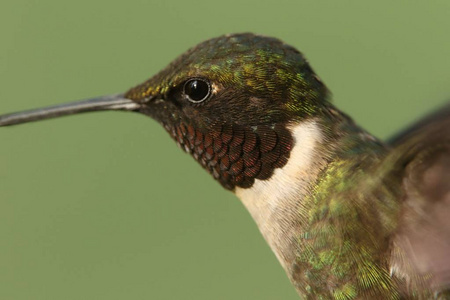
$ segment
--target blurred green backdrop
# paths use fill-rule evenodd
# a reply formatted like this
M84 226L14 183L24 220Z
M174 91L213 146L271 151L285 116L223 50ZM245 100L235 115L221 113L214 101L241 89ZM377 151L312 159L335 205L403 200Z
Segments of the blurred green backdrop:
M296 294L247 212L233 195L225 191L189 157L179 150L159 125L144 116L112 112L83 115L11 128L0 128L0 299L297 299ZM333 93L335 103L373 133L384 138L443 103L450 97L450 41L448 37L450 2L360 1L205 1L132 0L120 1L0 0L0 112L8 112L123 91L157 72L183 51L201 41L224 33L250 31L278 37L300 49Z

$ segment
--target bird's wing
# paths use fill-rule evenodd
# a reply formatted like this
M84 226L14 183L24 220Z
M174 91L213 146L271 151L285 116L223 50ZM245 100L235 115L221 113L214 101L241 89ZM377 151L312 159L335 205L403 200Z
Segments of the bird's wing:
M436 290L444 291L450 289L450 103L436 113L422 120L391 140L391 145L393 149L390 159L393 164L397 180L400 179L403 192L403 197L400 209L400 217L396 233L393 239L393 248L391 271L413 289L422 289L417 285L425 284Z
M389 145L394 147L399 145L405 142L409 139L418 134L425 133L424 129L430 128L431 125L437 126L441 123L450 120L450 101L448 103L433 113L413 124L409 127L397 134L390 138L387 142Z

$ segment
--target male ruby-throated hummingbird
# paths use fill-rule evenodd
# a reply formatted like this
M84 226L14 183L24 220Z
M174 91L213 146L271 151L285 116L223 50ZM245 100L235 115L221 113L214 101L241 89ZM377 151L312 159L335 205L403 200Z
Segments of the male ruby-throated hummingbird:
M189 153L225 188L235 193L249 211L301 297L307 299L450 299L450 106L416 124L386 144L362 129L330 102L328 90L311 68L301 53L277 39L250 34L236 34L223 36L206 41L189 50L152 78L123 94L103 97L51 107L0 116L0 127L89 111L118 110L138 112L156 119L185 151Z

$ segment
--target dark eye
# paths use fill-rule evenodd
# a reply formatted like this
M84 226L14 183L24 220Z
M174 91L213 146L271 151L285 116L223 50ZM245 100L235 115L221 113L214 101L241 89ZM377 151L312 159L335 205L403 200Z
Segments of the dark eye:
M200 79L190 79L185 83L184 88L184 92L190 102L199 103L207 99L210 95L211 91L210 84L204 80Z

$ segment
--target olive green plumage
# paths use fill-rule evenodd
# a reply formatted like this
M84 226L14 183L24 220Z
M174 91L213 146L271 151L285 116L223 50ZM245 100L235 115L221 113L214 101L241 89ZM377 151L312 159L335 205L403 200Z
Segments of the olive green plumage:
M322 169L313 186L310 196L302 199L302 208L300 214L301 230L298 236L299 251L288 274L302 297L309 299L450 299L445 283L436 284L436 276L431 272L421 272L415 268L397 239L405 221L410 222L410 218L403 217L409 212L404 203L408 196L404 189L405 172L409 171L419 178L423 173L415 174L410 170L405 169L405 165L421 165L435 155L443 155L448 158L450 146L450 134L448 130L450 123L450 106L437 117L426 120L418 132L416 128L394 148L383 143L355 125L351 119L328 103L322 110L321 126L326 135L325 141L318 149L328 160L326 167ZM400 270L395 267L400 259L405 259L408 266ZM427 201L426 196L414 191L418 198L413 201ZM417 219L431 218L421 212ZM443 178L444 190L448 190L447 183ZM443 227L444 233L448 237L448 227ZM448 166L442 165L440 172L445 171ZM444 258L443 271L449 259ZM423 234L430 235L436 234L432 230ZM449 245L447 240L439 240L444 245ZM444 215L448 209L445 205L443 211ZM429 247L443 247L438 244ZM448 277L439 280L447 281ZM422 179L416 183L422 184Z
M206 41L192 48L171 63L166 68L150 79L127 92L126 96L137 101L143 101L152 96L167 96L185 82L188 78L203 77L211 81L221 93L216 97L231 100L231 102L219 101L221 111L227 111L224 115L234 122L240 122L255 125L262 123L260 119L267 116L274 116L262 122L267 123L276 123L316 113L320 104L328 99L328 91L317 75L313 72L307 61L299 51L277 39L249 34L240 34L236 35L224 36ZM249 104L251 98L257 98L265 103L259 103L259 108ZM210 109L207 114L221 116Z
M298 242L302 250L298 255L291 275L297 288L305 297L313 299L399 299L399 294L389 274L388 238L396 227L395 219L398 211L397 194L382 182L384 178L377 177L378 169L382 160L387 154L387 149L371 136L360 130L346 118L333 118L333 123L323 124L324 128L329 125L330 133L327 139L327 145L333 145L334 150L329 148L322 150L329 152L329 163L320 173L310 197L303 199L305 220ZM338 131L336 127L341 127Z

